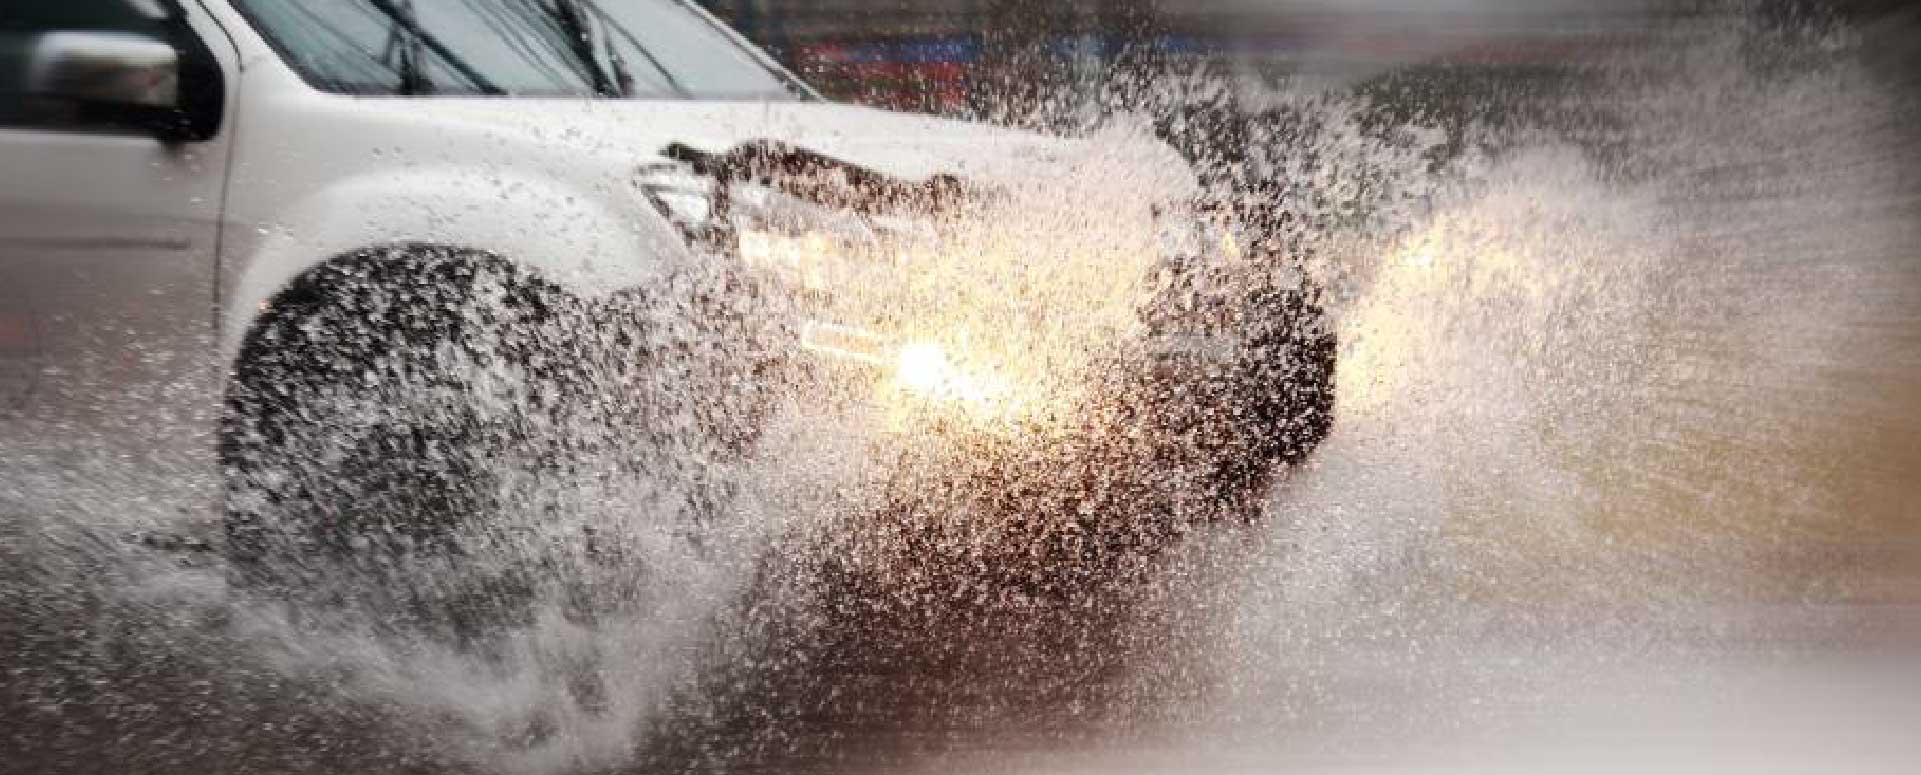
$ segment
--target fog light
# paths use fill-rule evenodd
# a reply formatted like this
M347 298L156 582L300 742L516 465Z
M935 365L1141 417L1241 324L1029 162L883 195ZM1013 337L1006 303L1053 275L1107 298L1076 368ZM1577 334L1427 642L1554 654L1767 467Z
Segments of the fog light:
M916 343L900 348L895 369L894 382L902 391L930 399L965 402L983 407L1004 403L1008 388L1004 381L988 376L972 374L955 365L942 348L934 344Z
M938 394L958 380L958 376L942 350L937 346L929 344L918 344L905 347L899 353L896 375L897 381L905 388L921 393Z

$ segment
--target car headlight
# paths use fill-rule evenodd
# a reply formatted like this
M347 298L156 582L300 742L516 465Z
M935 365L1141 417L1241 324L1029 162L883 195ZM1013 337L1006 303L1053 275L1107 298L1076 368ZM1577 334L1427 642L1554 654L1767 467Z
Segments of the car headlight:
M1192 231L1156 235L1152 209L1134 200L1009 189L984 190L876 179L874 172L747 148L716 155L684 149L664 155L684 161L642 167L637 182L654 206L699 250L724 257L789 291L802 315L800 348L819 361L854 365L891 404L917 409L930 404L965 407L974 416L1065 416L1099 385L1098 372L1141 337L1144 321L1138 315L1159 255L1219 252L1222 235ZM1198 249L1180 242L1208 242Z
M829 296L841 288L858 286L873 275L905 272L908 251L936 240L934 225L913 218L876 216L829 207L750 182L724 182L694 173L681 165L643 166L637 181L652 203L697 250L734 257L750 269L774 278L793 290ZM963 404L982 409L1009 405L1010 382L979 367L968 368L945 345L927 341L902 341L864 326L812 319L801 323L800 347L808 353L835 362L857 365L881 374L880 386L888 393L917 400ZM909 318L912 311L896 311Z
M697 173L682 164L643 165L636 181L651 203L697 250L738 258L750 268L772 276L795 288L825 293L894 262L902 245L934 239L934 226L920 219L866 214L813 201L749 180L720 180Z
M983 417L1007 416L1023 405L1014 382L980 365L966 363L939 343L922 341L901 342L864 328L808 320L801 326L801 349L833 362L853 365L877 375L876 386L890 405L918 403L948 404L965 408L973 415Z
M1007 410L1016 405L1016 397L1009 381L987 370L978 368L969 369L955 363L940 345L929 343L912 343L899 348L894 367L894 384L900 389L924 398L963 403L982 409Z

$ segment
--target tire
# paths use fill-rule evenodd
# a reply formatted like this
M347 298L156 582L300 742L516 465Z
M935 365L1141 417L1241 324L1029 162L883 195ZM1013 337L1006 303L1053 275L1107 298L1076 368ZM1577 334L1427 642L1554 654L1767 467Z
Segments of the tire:
M235 581L247 590L284 599L298 615L347 616L356 624L433 631L462 641L523 622L536 598L561 602L569 615L591 620L600 611L636 604L651 568L621 547L671 540L690 547L673 560L700 552L712 519L726 507L729 465L751 452L764 418L779 397L794 333L773 301L724 265L693 267L641 288L588 301L485 252L424 245L399 245L362 251L324 264L278 294L249 333L230 377L220 431L228 554Z
M499 258L478 252L420 246L370 250L325 265L278 295L247 339L229 384L221 430L229 555L237 578L248 588L285 597L296 611L357 614L381 626L433 627L465 634L514 619L520 602L533 592L524 568L480 561L504 511L528 506L515 500L511 485L565 473L569 441L550 432L569 425L569 407L583 386L583 353L566 351L585 319L583 305L555 286L524 275Z

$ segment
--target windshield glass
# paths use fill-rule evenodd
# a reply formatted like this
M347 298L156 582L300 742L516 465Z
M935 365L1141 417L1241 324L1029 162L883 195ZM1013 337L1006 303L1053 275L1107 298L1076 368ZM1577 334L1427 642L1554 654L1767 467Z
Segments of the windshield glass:
M237 5L297 72L319 88L343 93L389 95L498 95L781 100L801 98L806 91L790 77L766 65L702 13L674 0L238 0Z

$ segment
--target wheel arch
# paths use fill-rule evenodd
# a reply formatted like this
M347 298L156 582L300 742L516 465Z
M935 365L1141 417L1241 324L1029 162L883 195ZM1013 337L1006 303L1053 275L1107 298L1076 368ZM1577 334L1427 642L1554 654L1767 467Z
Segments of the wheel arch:
M431 291L448 294L443 304L463 297L477 279L489 276L502 277L509 288L527 293L521 304L547 305L560 302L570 293L542 276L534 269L487 250L424 242L395 242L352 250L310 265L256 306L247 326L234 343L222 381L222 418L219 429L221 458L232 452L230 436L235 432L236 389L260 377L256 372L282 344L280 337L286 328L327 308L345 304L370 289L402 290L410 283L425 283Z
M473 273L496 272L518 283L547 283L537 271L491 251L457 245L418 241L400 241L370 245L340 253L309 265L256 304L231 349L229 376L256 351L270 344L261 340L262 332L282 320L333 302L351 286L391 285L432 271L428 265L436 263L448 266L463 264L473 267Z
M332 184L279 211L270 223L249 229L233 223L222 231L219 353L222 363L232 367L258 321L287 291L343 262L358 262L400 247L461 251L509 266L589 298L649 284L695 258L680 236L638 197L622 204L609 195L588 195L619 183L612 179L590 186L572 186L545 179L514 176L500 170L439 170L392 176L359 176Z

